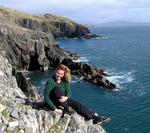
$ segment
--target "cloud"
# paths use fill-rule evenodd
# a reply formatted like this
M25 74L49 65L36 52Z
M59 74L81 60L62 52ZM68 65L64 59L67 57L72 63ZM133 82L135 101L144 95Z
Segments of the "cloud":
M113 21L118 20L145 21L149 21L150 15L149 10L150 12L150 0L99 0L27 0L23 1L19 0L1 0L1 4L15 9L34 14L37 13L37 14L46 13L51 13L68 17L80 22L94 22Z

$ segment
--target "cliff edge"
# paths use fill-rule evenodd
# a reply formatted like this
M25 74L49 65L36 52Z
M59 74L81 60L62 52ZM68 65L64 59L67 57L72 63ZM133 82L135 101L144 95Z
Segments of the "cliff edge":
M62 119L60 115L60 114L47 110L43 108L34 108L30 105L26 103L27 98L25 95L18 86L16 80L14 76L12 76L12 67L9 63L7 59L0 55L0 133L31 133L84 133L105 133L104 129L100 126L92 124L92 121L85 121L84 118L75 113L70 116L66 114Z

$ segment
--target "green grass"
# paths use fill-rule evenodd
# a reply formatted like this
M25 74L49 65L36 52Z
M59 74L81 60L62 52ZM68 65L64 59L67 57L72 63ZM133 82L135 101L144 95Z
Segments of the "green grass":
M15 20L22 19L29 19L33 21L35 21L39 23L39 25L45 24L48 29L48 32L53 32L58 31L58 29L55 25L55 23L66 23L64 24L71 26L69 27L75 28L76 24L75 22L70 19L66 18L62 16L58 16L50 14L40 15L32 15L28 14L18 11L1 6L0 7L0 21L1 19L0 23L1 25L6 26L12 29L15 29L16 32L19 32L19 30L23 30L21 31L26 32L30 30L32 30L25 27L23 27L17 24Z
M24 18L33 20L41 22L47 21L52 22L63 22L68 24L72 26L74 26L76 23L70 19L66 18L62 16L58 16L49 14L53 19L49 19L43 15L32 15L28 14L18 11L11 9L1 6L0 7L0 12L3 16L4 18L4 16L11 17L13 16L17 18Z

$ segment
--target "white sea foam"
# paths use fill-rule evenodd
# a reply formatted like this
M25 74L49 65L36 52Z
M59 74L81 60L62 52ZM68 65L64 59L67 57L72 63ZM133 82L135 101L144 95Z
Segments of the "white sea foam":
M103 36L100 38L105 39L109 39L111 38L107 36Z
M123 72L125 73L117 73L114 75L106 77L108 80L115 84L120 88L121 88L122 84L129 83L133 81L134 79L134 77L133 72L125 72L127 73Z
M76 83L80 81L77 80L72 80L71 83Z
M88 57L81 57L81 62L88 62L90 60L86 58Z
M72 75L72 79L71 83L75 83L80 81L83 80L83 77L77 78L79 77L73 76Z
M90 60L86 58L88 57L81 57L77 60L72 60L75 62L88 62Z
M92 38L95 39L99 40L104 39L110 39L110 37L106 36L99 36L101 37Z
M28 80L30 80L30 78L25 78Z

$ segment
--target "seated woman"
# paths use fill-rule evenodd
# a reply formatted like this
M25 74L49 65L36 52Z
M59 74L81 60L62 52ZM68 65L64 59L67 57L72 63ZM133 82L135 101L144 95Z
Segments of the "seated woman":
M91 119L93 120L93 124L99 124L103 122L108 121L108 118L106 118L98 116L92 111L85 106L78 102L70 98L71 96L70 83L71 77L69 68L64 65L60 64L62 65L59 65L55 72L55 75L53 76L47 81L46 86L44 93L44 97L46 105L56 112L63 114L66 111L64 110L68 110L68 107L70 107L74 109L77 113L81 115L86 119L90 120Z

